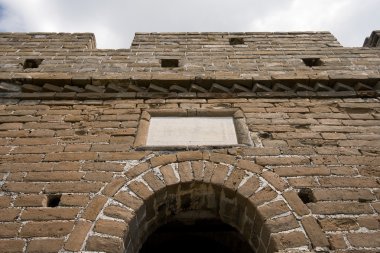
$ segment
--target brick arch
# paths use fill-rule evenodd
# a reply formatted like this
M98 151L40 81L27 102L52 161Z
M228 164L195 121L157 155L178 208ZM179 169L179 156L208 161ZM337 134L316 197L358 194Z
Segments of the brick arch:
M156 157L132 167L125 174L131 179L127 181L122 177L114 179L103 191L98 198L103 206L96 215L95 222L87 236L82 249L90 251L123 252L138 252L148 236L157 228L179 214L184 212L206 210L212 213L222 221L236 228L256 252L274 252L288 248L309 248L310 242L287 199L283 197L283 192L290 192L287 185L272 173L264 171L263 167L246 160L232 160L227 163L225 159L215 159L203 156L201 160L193 159L178 159L178 156L166 155ZM86 219L85 214L81 217Z

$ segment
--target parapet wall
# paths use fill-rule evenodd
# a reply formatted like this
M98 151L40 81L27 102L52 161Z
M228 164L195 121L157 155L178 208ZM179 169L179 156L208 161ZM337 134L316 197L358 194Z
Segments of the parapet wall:
M376 97L379 91L380 70L379 48L343 48L329 32L306 32L299 33L137 33L130 49L112 50L101 50L94 48L95 40L93 34L2 34L0 76L1 83L0 88L4 92L3 96L11 98L46 98L55 99L72 97L81 98L102 97L149 97L153 93L185 95L219 93L245 97L278 96L295 97L299 96L314 97L336 96L345 97L365 96Z

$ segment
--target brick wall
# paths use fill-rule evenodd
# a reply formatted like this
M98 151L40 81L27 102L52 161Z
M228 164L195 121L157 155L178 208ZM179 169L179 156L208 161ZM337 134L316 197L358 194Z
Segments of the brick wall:
M237 227L259 252L272 252L280 249L305 247L310 250L322 247L334 252L361 250L376 252L379 246L379 188L380 104L378 99L148 99L80 101L3 100L0 119L1 167L1 236L0 245L2 250L10 248L15 251L43 251L49 248L77 251L84 250L102 250L116 252L137 250L149 232L169 218L166 211L161 211L162 203L178 212L188 209L210 208L225 221ZM137 151L133 145L142 111L149 108L162 109L204 109L239 108L244 112L254 146L198 151ZM47 199L59 194L61 198L58 207L47 207ZM185 208L183 203L186 196L191 199ZM170 200L169 196L177 200L175 204L164 202ZM122 238L127 238L125 245Z
M93 34L0 34L0 252L137 252L152 231L181 214L205 212L236 228L256 252L361 252L372 253L380 251L380 161L379 157L380 135L380 67L379 48L343 48L329 32L306 32L298 33L137 33L130 49L102 50L96 48ZM177 150L141 148L136 142L146 124L146 110L169 114L185 112L215 114L225 111L239 111L239 118L244 119L251 141L239 146ZM161 66L162 59L179 60L178 68Z

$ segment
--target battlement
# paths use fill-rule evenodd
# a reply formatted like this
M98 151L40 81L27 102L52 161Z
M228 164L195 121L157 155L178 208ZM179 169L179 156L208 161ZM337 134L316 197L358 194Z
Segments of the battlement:
M11 52L15 49L22 50L28 50L32 51L38 49L64 50L87 49L96 49L96 44L95 35L91 33L0 33L0 49L3 53L8 51Z
M35 93L39 96L43 93L58 93L63 96L62 92L89 93L96 93L104 98L105 93L128 93L128 97L137 92L151 95L151 93L197 93L222 93L232 95L254 96L258 92L272 96L319 96L355 96L377 96L380 77L380 51L378 47L369 47L355 48L343 47L330 32L295 32L267 33L136 33L130 49L96 49L94 35L89 33L76 33L72 34L62 33L0 33L0 75L2 95L13 97L23 93ZM375 44L377 33L373 33L368 45Z
M342 47L337 40L330 32L229 32L213 32L191 33L187 33L136 33L131 48L147 49L170 48L178 48L190 51L201 48L230 49L230 45L243 48L261 50L279 50L290 49L296 47L299 49L305 49L331 47Z

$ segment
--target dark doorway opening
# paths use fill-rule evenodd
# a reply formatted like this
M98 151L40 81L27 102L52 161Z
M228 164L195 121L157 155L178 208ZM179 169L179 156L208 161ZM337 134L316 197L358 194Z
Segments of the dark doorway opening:
M225 253L254 253L254 252L246 241L236 229L216 219L196 220L190 224L179 221L174 221L160 227L152 234L148 238L141 249L140 253L162 252L169 253L195 253L208 253L212 252Z

